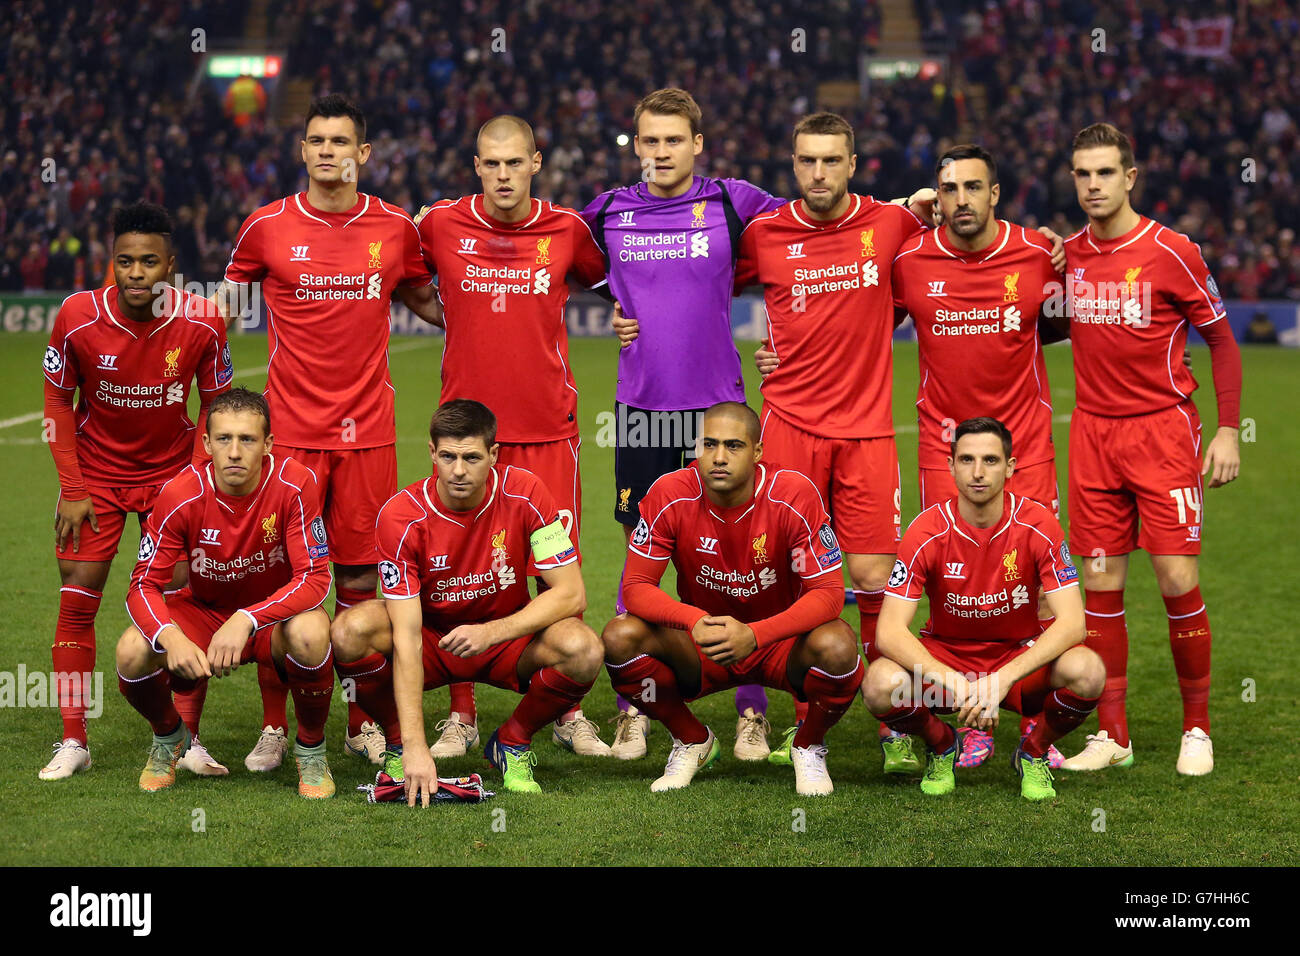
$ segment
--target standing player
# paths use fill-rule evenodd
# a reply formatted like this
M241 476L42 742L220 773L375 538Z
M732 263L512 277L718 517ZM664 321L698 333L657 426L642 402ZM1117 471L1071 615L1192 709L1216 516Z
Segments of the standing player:
M373 529L378 510L397 489L393 388L388 365L390 301L395 294L426 321L437 321L439 312L414 225L407 213L357 189L357 179L370 154L363 112L342 96L334 93L311 103L301 148L309 189L254 211L241 228L224 278L230 287L259 281L266 306L269 352L267 398L280 424L280 454L293 457L316 475L333 552L337 612L374 595L377 577ZM250 770L269 771L280 765L286 745L285 687L270 666L258 666L264 706L262 737L245 762ZM380 762L384 746L380 729L352 704L344 750Z
M790 750L799 795L829 795L833 788L826 766L825 734L847 710L862 680L863 668L852 629L837 616L844 603L840 551L816 488L799 472L759 463L763 453L758 417L745 405L726 401L710 408L703 418L697 463L659 478L641 502L641 518L630 542L624 585L629 613L612 619L603 631L607 666L614 688L670 729L674 743L664 774L650 786L656 792L689 786L696 772L711 765L720 752L716 737L688 709L685 702L741 684L756 683L786 691L810 706ZM676 567L680 600L674 600L658 586L670 558Z
M121 209L114 215L113 286L72 294L60 308L44 358L46 420L61 490L56 510L55 545L61 581L58 620L52 653L54 671L62 676L58 689L63 732L52 759L38 774L44 780L62 779L90 766L82 682L94 669L96 643L94 623L104 587L128 514L136 514L143 525L162 484L203 453L203 423L213 398L228 388L233 373L224 325L209 302L169 285L174 268L170 217L161 206L139 203ZM190 382L197 382L201 400L197 426L187 416Z
M740 361L732 336L730 317L734 267L741 229L755 215L775 209L786 202L745 181L694 175L695 160L703 151L702 114L696 101L683 89L657 89L638 103L633 114L634 148L644 170L642 183L610 190L596 197L582 213L607 257L610 289L620 307L614 323L621 341L615 409L615 516L629 538L638 519L640 502L656 479L690 462L704 409L720 401L746 401ZM762 760L768 755L765 692L757 685L738 688L735 754L741 760ZM633 760L645 755L648 719L620 697L613 756Z
M735 288L761 282L768 319L768 339L781 364L763 381L762 437L769 457L808 476L828 506L842 547L861 616L861 637L869 661L874 659L875 624L901 529L901 490L892 418L892 337L894 308L889 266L906 241L924 229L921 219L902 206L847 192L856 164L853 128L839 115L818 112L799 121L793 132L793 166L802 199L755 218L743 231ZM909 738L890 735L881 727L887 772L920 770Z
M421 691L455 681L484 682L524 694L511 716L489 739L483 749L488 760L503 771L506 790L541 792L531 773L537 759L529 744L537 731L581 703L600 669L600 639L579 619L587 603L576 551L550 491L533 473L516 466L499 466L496 417L480 402L460 399L441 404L429 426L434 475L408 486L382 508L377 527L384 602L369 601L337 617L332 636L340 674L355 679L358 699L382 723L389 745L384 767L393 780L405 780L410 805L422 794L425 806L437 785L434 760L425 738ZM546 586L530 601L527 577L540 574Z
M332 797L336 789L326 761L324 733L333 688L328 617L320 607L330 587L329 551L313 474L294 459L273 455L269 405L263 396L239 387L213 401L203 440L212 462L187 468L163 487L145 529L126 604L133 622L117 646L117 668L121 693L153 728L153 742L139 785L152 793L174 784L176 763L190 746L190 733L172 704L171 689L213 676L224 677L252 659L283 671L292 690L299 729L295 744L300 796L315 799ZM182 560L190 565L187 588L164 595L174 565Z
M919 477L921 509L947 500L953 493L952 473L947 464L956 423L983 415L1003 421L1018 438L1019 454L1007 490L1041 503L1060 515L1053 442L1051 397L1039 331L1042 308L1062 286L1052 262L1051 243L1043 236L995 217L1000 190L995 160L985 148L969 144L952 147L940 157L936 167L938 201L945 224L908 242L893 262L893 292L896 305L912 317L916 330L920 371L917 401L919 436ZM993 753L993 735L974 726L963 731L961 768L977 767ZM1053 750L1052 759L1059 765L1060 755Z
M957 494L919 514L903 537L882 612L877 637L880 657L870 665L863 686L864 700L871 711L891 728L923 738L929 755L921 790L930 796L951 793L955 787L954 767L962 746L959 734L935 716L935 709L956 709L961 724L993 729L1001 707L1035 718L1035 728L1023 737L1013 760L1026 800L1054 799L1047 747L1083 722L1095 707L1106 676L1100 657L1081 645L1084 617L1076 577L1060 524L1042 504L1004 490L1015 469L1010 431L994 418L974 418L957 425L949 462ZM918 640L908 629L923 592L928 596L931 615ZM1041 633L1033 594L1040 586L1055 618Z
M569 362L564 312L570 275L585 286L604 286L605 260L583 219L574 211L531 197L531 184L543 161L527 121L503 114L488 121L479 131L474 165L483 187L481 194L435 203L422 218L418 227L428 269L438 276L438 295L445 312L446 339L441 370L441 400L471 398L500 409L500 463L533 472L556 498L568 535L578 541L581 518L577 392ZM451 711L434 750L435 757L462 755L479 741L472 685L456 682L451 687ZM553 740L580 755L607 756L611 750L597 735L596 727L576 705L554 727Z
M1167 613L1171 647L1183 702L1183 733L1176 769L1184 775L1204 775L1214 768L1208 708L1212 632L1199 587L1203 476L1213 489L1234 480L1239 472L1238 425L1242 376L1240 354L1215 283L1195 243L1133 210L1129 198L1138 174L1129 137L1108 123L1082 129L1073 142L1073 172L1079 202L1090 223L1066 242L1077 407L1071 422L1069 481L1072 544L1083 560L1089 644L1106 661L1107 687L1098 711L1100 728L1082 752L1066 761L1064 769L1089 771L1133 762L1125 711L1128 642L1123 600L1130 553L1140 547L1149 553ZM1218 428L1201 461L1201 424L1191 393L1199 386L1189 369L1179 362L1191 323L1209 345L1218 405Z

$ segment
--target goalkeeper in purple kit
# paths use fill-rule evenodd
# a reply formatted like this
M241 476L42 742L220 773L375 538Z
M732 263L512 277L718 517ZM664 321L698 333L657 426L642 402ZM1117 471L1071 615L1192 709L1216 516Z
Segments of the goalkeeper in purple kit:
M746 402L740 360L732 336L730 318L735 259L740 232L751 218L786 203L746 181L699 176L694 173L695 158L703 151L700 108L688 92L670 87L652 92L639 102L634 113L635 149L643 167L642 183L606 191L581 212L608 259L609 286L616 300L615 327L622 342L616 397L615 515L629 537L639 518L639 502L659 477L682 467L695 457L695 441L704 409L722 401ZM760 685L738 687L735 701L739 716L734 754L743 761L768 758L766 696ZM645 755L649 720L620 697L613 756L633 760ZM620 586L618 613L625 613Z

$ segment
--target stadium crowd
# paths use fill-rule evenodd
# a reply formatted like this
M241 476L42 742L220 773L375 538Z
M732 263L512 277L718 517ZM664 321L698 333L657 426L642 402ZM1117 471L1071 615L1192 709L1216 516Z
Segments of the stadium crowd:
M409 2L276 0L268 5L270 47L288 51L286 77L308 78L315 94L337 89L357 96L367 112L374 150L361 187L412 211L435 198L477 191L470 161L477 126L496 112L515 112L532 121L546 163L534 190L565 205L580 207L606 186L639 178L631 145L618 146L638 97L659 85L692 89L704 109L707 173L748 178L777 195L794 195L787 145L792 122L815 107L819 82L857 79L857 55L876 48L882 23L878 0L834 0L806 13L798 3L764 4L749 0L676 0L647 7L578 0L560 9L541 3L464 2L434 11ZM1300 221L1296 102L1300 102L1300 1L1276 0L1220 6L1237 17L1227 58L1192 56L1167 46L1161 35L1181 12L1177 4L1102 0L1089 4L1001 0L977 8L945 0L916 0L928 48L946 52L972 82L984 84L987 113L946 76L872 84L869 98L846 114L858 132L858 191L889 198L929 181L934 160L963 125L1000 158L1003 217L1069 234L1079 223L1065 154L1073 131L1104 117L1131 133L1142 169L1136 206L1198 240L1226 298L1300 298L1300 260L1293 244ZM194 82L193 29L205 28L210 49L237 44L248 7L246 0L143 2L121 10L80 0L61 4L23 0L0 11L0 72L11 95L0 108L0 290L81 288L99 283L107 268L106 224L113 207L141 198L166 204L178 218L178 268L188 278L218 278L246 213L304 184L296 153L300 129L279 126L272 115L236 127L209 85ZM803 28L806 51L793 50L792 31ZM1106 52L1094 52L1096 29L1106 30ZM61 65L75 59L86 66L70 77ZM499 26L505 50L491 50Z

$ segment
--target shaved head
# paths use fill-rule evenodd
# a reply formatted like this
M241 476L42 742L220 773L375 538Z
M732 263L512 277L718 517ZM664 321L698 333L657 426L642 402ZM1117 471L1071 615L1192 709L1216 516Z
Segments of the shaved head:
M747 438L751 444L755 444L759 441L761 430L759 416L746 405L738 402L727 401L718 403L706 410L702 421L707 421L715 417L724 417L743 425Z
M530 124L515 115L499 115L487 121L480 129L477 135L476 144L481 154L484 139L499 143L516 135L522 136L525 142L526 151L529 156L536 152L535 140Z

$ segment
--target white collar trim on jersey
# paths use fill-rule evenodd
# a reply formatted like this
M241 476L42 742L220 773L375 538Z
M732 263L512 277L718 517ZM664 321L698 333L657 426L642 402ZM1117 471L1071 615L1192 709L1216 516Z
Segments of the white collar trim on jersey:
M435 503L437 499L436 488L436 476L431 476L424 480L422 492L426 502L431 510L440 517L464 527L466 526L463 521L446 513ZM496 495L500 481L500 477L497 467L491 468L492 483L491 488L483 504L470 520L475 521L485 513L492 503ZM431 495L431 482L435 484Z
M837 220L828 222L810 222L802 217L799 213L799 200L792 200L788 205L795 220L809 229L832 228L839 226L853 218L861 208L862 198L859 194L852 194L853 202L850 209L844 216Z
M305 208L301 200L301 194L296 193L293 198L300 212L307 217L323 224L330 228L334 228L331 224L322 219L314 215ZM358 195L361 200L361 208L359 212L340 227L345 228L353 222L365 214L368 209L370 194L359 193Z

